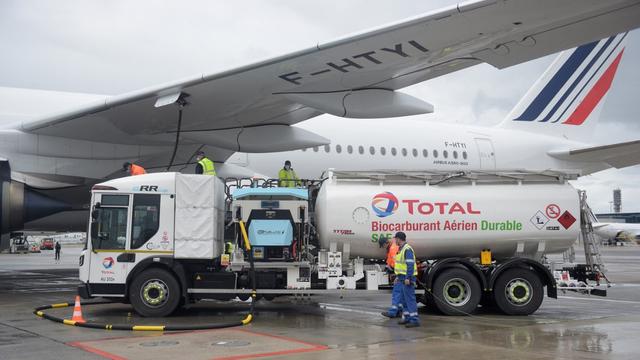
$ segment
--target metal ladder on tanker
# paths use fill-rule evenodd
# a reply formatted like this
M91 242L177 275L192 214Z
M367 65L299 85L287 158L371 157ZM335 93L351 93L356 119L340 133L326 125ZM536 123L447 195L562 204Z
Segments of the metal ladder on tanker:
M579 190L580 208L580 225L581 227L580 238L583 244L587 269L584 269L588 272L591 272L595 276L595 280L599 286L601 278L605 280L607 284L611 284L609 280L606 276L606 268L602 259L597 235L593 232L593 222L597 220L594 214L587 202L587 195L585 190ZM573 246L568 251L573 251ZM575 253L573 253L573 257L575 257Z

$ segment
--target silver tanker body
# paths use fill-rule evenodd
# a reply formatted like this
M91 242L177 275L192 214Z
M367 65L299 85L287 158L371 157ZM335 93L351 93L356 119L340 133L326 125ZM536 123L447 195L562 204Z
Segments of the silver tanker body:
M367 258L382 258L386 255L377 243L380 236L391 236L397 231L404 231L419 257L432 259L450 257L478 257L482 249L490 249L496 259L515 256L533 257L537 255L564 251L576 240L580 229L579 214L579 198L576 190L565 181L538 183L503 184L497 183L446 182L440 185L429 185L424 182L402 183L382 181L377 182L365 177L344 179L331 175L322 185L316 200L316 217L321 247L328 248L331 242L350 243L351 255Z

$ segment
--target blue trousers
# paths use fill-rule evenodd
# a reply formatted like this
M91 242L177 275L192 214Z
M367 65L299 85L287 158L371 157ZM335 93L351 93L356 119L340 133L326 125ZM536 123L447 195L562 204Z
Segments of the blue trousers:
M387 312L392 316L397 316L402 313L404 307L403 298L403 291L402 289L404 285L400 282L396 282L393 287L392 294L391 302L391 306Z
M415 293L415 278L411 278L411 285L404 285L404 277L401 278L403 279L399 279L402 290L402 301L405 306L403 312L404 319L410 323L419 323Z

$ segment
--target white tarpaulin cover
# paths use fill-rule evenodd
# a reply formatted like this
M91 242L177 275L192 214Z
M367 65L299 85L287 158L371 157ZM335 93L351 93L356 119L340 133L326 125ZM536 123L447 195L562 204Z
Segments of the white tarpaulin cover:
M224 222L224 185L216 176L178 174L176 177L175 226L174 258L211 259L219 256L222 250Z

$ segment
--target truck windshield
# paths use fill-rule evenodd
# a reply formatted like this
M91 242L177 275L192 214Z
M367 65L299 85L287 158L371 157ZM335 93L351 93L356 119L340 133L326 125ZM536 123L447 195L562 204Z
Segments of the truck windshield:
M100 209L98 218L91 234L92 244L94 249L125 249L127 232L127 208L104 207Z

